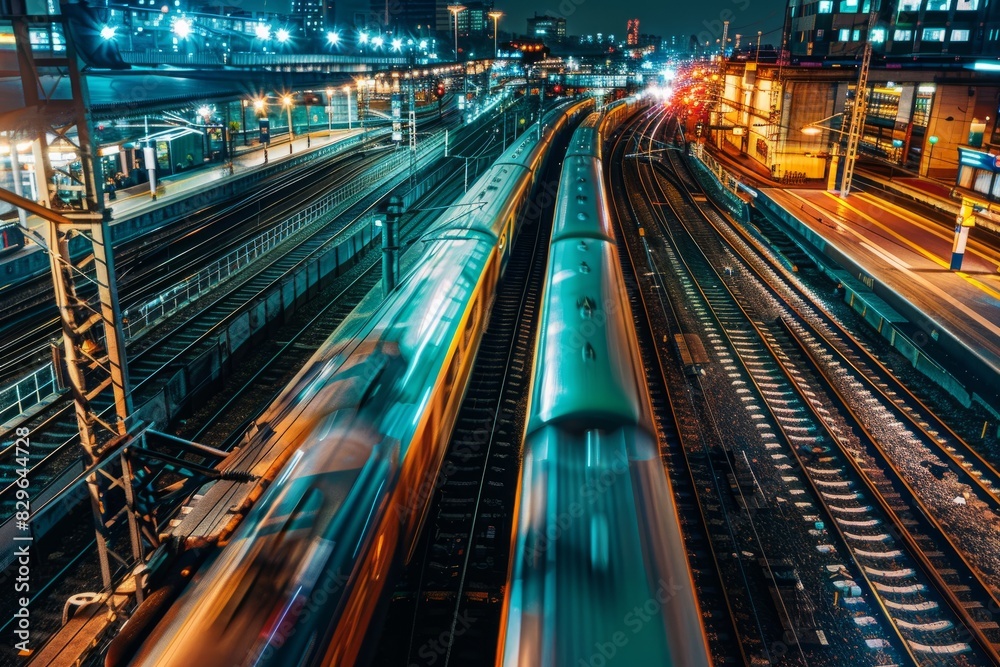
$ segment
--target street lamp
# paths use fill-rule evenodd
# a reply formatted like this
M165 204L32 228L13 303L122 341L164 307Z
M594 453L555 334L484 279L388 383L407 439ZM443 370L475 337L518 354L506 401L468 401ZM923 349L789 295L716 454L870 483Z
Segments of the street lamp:
M454 38L455 60L457 63L459 59L458 44L458 27L457 20L458 14L465 10L465 6L459 4L447 5L447 8L453 17L454 23Z
M327 109L328 119L328 131L331 138L332 136L332 124L333 102L333 94L334 90L329 87L326 90Z
M844 186L843 182L838 185L835 180L839 169L839 161L842 157L846 157L846 152L841 153L841 142L844 136L849 134L846 130L825 126L819 124L845 115L841 112L807 124L801 128L801 133L811 136L817 135L824 131L839 134L840 138L835 142L830 140L830 144L833 148L833 152L827 156L826 176L827 182L827 191L843 190ZM893 175L890 170L890 180Z
M498 30L498 23L499 19L503 16L503 13L499 11L492 11L488 13L489 17L493 19L494 23L494 59L498 58L497 38Z
M211 139L209 127L211 121L212 109L206 105L202 105L197 110L197 115L202 119L205 126L205 130L204 135L205 139L204 144L204 157L209 159L211 152Z
M241 100L241 127L243 132L244 144L246 147L248 144L248 139L246 117L246 111L249 101L245 98Z
M348 124L348 129L351 130L351 104L352 100L351 95L351 89L350 85L345 85L343 89L345 93L347 102L346 107L346 112Z
M282 104L286 107L289 129L289 154L291 155L293 151L294 132L292 122L292 96L288 94L282 96Z
M929 174L930 167L933 156L933 152L935 145L939 142L939 137L932 135L928 138L929 147L930 145L928 158L927 173Z
M801 128L801 132L807 135L814 136L820 134L823 130L844 134L844 131L835 128L823 126L820 124L844 115L843 112L839 112L830 116L808 123Z
M106 25L100 29L100 34L105 41L109 41L113 40L116 34L116 28L112 26Z

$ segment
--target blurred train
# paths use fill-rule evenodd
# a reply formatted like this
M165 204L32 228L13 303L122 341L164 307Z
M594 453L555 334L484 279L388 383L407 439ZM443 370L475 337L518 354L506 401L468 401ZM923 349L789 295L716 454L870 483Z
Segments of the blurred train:
M574 133L561 172L538 335L515 518L508 584L496 664L505 667L604 665L677 665L695 667L711 663L671 487L662 464L651 413L651 406L604 189L601 162L602 141L638 104L634 98L618 102L605 115L591 114Z
M512 247L518 221L555 142L594 106L591 101L570 101L543 115L541 131L527 130L422 237L423 255L396 289L356 331L334 333L286 390L258 435L294 447L294 454L227 544L198 574L139 649L131 664L164 666L219 665L351 665L371 652L365 633L382 612L396 572L414 551L494 295ZM110 651L106 664L119 663L128 650Z

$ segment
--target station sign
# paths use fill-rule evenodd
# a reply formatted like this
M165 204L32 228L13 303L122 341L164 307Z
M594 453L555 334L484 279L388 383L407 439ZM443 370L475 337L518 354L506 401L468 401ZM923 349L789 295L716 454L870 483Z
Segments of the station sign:
M985 170L996 173L1000 173L1000 155L991 154L986 152L970 150L962 147L958 147L961 165Z
M402 99L402 94L398 93L394 93L391 98L392 137L392 141L402 141L402 125L401 121Z
M270 141L269 126L269 118L261 118L259 121L259 137L261 145L269 145Z

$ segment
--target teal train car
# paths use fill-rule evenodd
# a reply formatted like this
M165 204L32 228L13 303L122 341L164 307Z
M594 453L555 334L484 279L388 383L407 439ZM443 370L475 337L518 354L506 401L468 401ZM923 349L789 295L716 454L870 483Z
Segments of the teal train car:
M415 548L486 321L522 213L554 141L593 105L573 100L544 115L540 132L528 130L424 235L422 259L357 332L334 333L287 388L256 436L292 448L293 454L229 541L202 569L140 647L131 664L185 667L193 665L352 665L370 652L370 627L381 616L396 575Z
M679 518L657 443L648 394L603 185L601 142L638 104L628 98L602 114L592 113L574 133L562 168L535 357L521 478L519 483L508 583L497 656L498 667L581 667L616 664L697 667L710 664L707 641L683 543Z

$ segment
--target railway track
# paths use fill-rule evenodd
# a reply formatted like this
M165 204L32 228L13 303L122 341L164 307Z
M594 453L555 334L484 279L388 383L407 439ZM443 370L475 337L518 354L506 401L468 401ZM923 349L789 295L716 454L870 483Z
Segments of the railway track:
M898 390L888 389L885 379L872 376L872 386L885 385L889 393L879 397L866 391L843 357L838 368L831 362L837 345L825 342L816 311L799 319L809 308L807 295L795 294L774 269L762 268L762 256L749 252L749 246L732 232L706 224L680 181L647 171L638 185L650 200L667 203L652 216L668 241L661 271L683 276L686 287L677 297L702 306L701 326L716 333L709 336L727 372L749 416L771 436L758 456L771 462L784 504L801 508L802 520L812 517L819 519L818 538L837 537L826 553L840 557L843 546L852 561L851 576L839 580L843 585L861 583L872 606L870 627L886 626L883 649L900 651L909 661L919 664L987 664L995 659L995 624L975 617L976 605L994 605L988 585L957 549L948 551L953 539L935 520L914 485L909 485L896 462L869 450L879 442L897 442L897 453L913 455L922 430L886 418L901 400ZM933 487L929 474L921 477L921 487ZM804 344L793 344L797 328L805 338ZM758 472L766 468L759 461L749 468ZM848 391L831 391L840 382ZM922 454L914 457L917 464L928 459ZM720 243L721 236L728 236L728 246ZM830 372L818 372L825 363ZM881 420L882 429L870 426Z
M520 452L537 323L552 217L552 204L540 208L534 217L525 216L490 315L437 484L423 535L390 608L383 635L401 637L392 649L386 641L374 662L380 665L408 665L432 659L442 665L492 665L508 568L513 505L520 464ZM550 157L543 182L558 183L560 160ZM565 142L552 148L555 153L565 151Z
M736 595L731 603L722 572L725 554L737 550L736 538L727 530L725 542L709 531L708 526L729 526L725 505L717 502L707 502L698 489L705 486L718 487L718 476L712 472L713 463L700 431L697 412L689 397L683 373L663 339L676 329L672 307L659 276L649 269L651 265L647 246L638 229L640 214L628 194L622 170L606 169L609 197L617 224L619 255L651 398L663 462L674 492L689 558L715 664L750 664L748 653L754 652L753 638L740 634L734 619L738 613L754 615L753 598L745 572L737 573L748 595ZM613 147L609 165L621 160L630 136L646 135L656 120L652 114L628 124ZM661 340L654 339L654 330L661 334Z
M252 303L298 267L305 264L339 237L366 223L366 218L377 205L380 196L370 203L359 202L339 216L349 218L349 223L337 226L315 223L290 239L291 247L283 246L254 266L255 273L244 274L223 286L221 291L212 293L168 324L162 325L156 334L139 340L137 346L132 346L129 364L130 384L138 405L145 392L154 390L162 380L160 371L191 357L214 343L216 333L224 330L246 304ZM29 476L35 488L40 488L65 469L79 460L77 428L73 404L67 401L54 404L50 409L25 425L31 429L32 446ZM14 477L16 468L11 447L0 452L0 509L13 507ZM482 146L487 134L469 139L472 146ZM95 401L95 407L103 411L111 407Z
M292 212L307 208L337 183L347 183L378 163L386 147L376 144L386 137L377 137L353 149L291 171L275 174L262 183L253 196L207 206L172 225L116 249L116 268L118 272L122 311L145 303L171 287L185 277L193 274L212 257L217 257L239 247ZM24 367L48 359L48 338L60 336L59 318L42 316L52 312L50 283L47 275L18 290L19 302L5 305L11 315L0 328L0 336L9 339L0 353L0 384L22 374ZM457 112L452 112L439 120L436 115L421 126L426 131L430 131L446 122Z
M366 295L379 284L381 276L378 252L369 252L362 260L338 277L309 304L298 310L275 334L275 340L263 346L259 353L241 365L241 371L180 429L178 436L227 450L239 442L245 430L261 411L272 403L290 379ZM33 635L35 644L60 627L62 601L71 593L101 588L100 573L92 556L94 544L88 507L78 517L86 529L75 533L60 550L68 554L61 564L45 574L45 585L32 600L32 611L44 620ZM400 238L404 245L419 237L438 211L432 209L407 217L400 228ZM426 195L419 205L452 200L459 192L461 184L445 184ZM169 513L156 513L160 524L169 519Z
M122 310L143 303L186 276L195 272L206 259L238 246L279 218L287 215L289 206L301 207L322 194L333 183L350 178L375 162L378 158L369 158L358 163L354 154L339 154L332 159L269 179L253 198L243 198L236 202L207 207L205 211L193 214L180 224L149 236L116 252L116 267L119 277ZM32 297L14 305L8 304L10 317L0 331L6 342L0 361L0 381L6 381L21 372L25 364L39 359L40 349L49 338L61 335L59 321L53 314L51 287L47 278L38 280L39 288L29 286L19 292Z
M773 268L758 261L761 256L733 243L760 286L785 309L777 326L757 326L760 337L768 343L775 358L798 353L799 363L786 373L798 384L808 369L819 382L811 390L818 397L826 393L828 413L813 409L817 421L826 428L827 437L817 446L838 445L863 485L888 515L889 521L946 602L991 662L1000 662L1000 630L988 610L997 608L997 569L998 545L995 528L999 520L996 471L911 391L884 364L840 324L796 290L778 288L786 283ZM901 632L921 662L936 649L919 633ZM909 610L888 605L895 623L905 631L913 630L899 612ZM873 580L875 591L896 591L900 583ZM807 386L800 392L812 410L815 399ZM834 516L837 524L853 521L843 516ZM691 229L694 238L706 232ZM880 571L877 566L870 564L865 568Z

